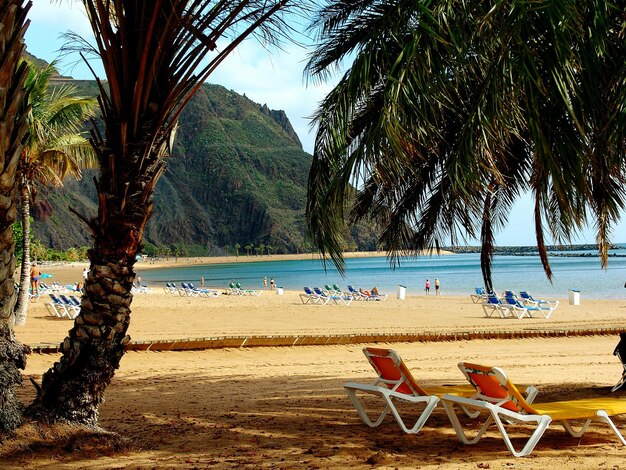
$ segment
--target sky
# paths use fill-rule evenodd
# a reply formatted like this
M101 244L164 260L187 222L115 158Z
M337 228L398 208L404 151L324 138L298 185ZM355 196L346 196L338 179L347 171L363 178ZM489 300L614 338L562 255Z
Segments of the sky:
M301 141L306 152L313 153L314 133L311 129L309 117L313 114L318 104L331 89L334 83L321 84L305 83L303 71L307 58L307 50L297 45L285 45L282 49L269 52L252 39L243 43L209 78L209 82L219 84L270 108L285 111ZM70 30L87 39L93 37L81 4L69 1L35 0L29 14L31 22L26 34L27 47L30 53L48 62L59 57L59 50L65 41L60 35ZM530 196L524 196L514 207L509 218L509 224L496 237L497 245L535 245L532 202ZM89 71L83 64L76 65L77 57L63 57L58 65L60 72L78 79L93 79ZM615 226L612 239L614 243L626 242L626 221ZM574 239L574 243L594 243L595 237L593 230L589 228L584 230ZM105 78L96 62L92 64L100 78Z

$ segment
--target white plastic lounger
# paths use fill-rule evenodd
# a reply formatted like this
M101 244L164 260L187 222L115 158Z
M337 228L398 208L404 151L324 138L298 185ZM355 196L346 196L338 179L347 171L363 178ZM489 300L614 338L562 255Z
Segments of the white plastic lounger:
M527 456L532 452L552 421L558 421L570 435L578 438L584 434L593 420L606 423L622 444L626 446L626 441L609 416L626 414L626 400L614 398L585 399L545 403L529 403L509 380L504 372L500 368L483 366L469 363L460 363L459 367L478 393L473 397L461 397L448 394L442 397L442 404L460 440L465 444L475 444L481 439L491 423L495 423L509 451L516 457ZM488 417L473 439L467 436L454 408L455 406L487 413ZM505 427L505 422L514 422L532 424L534 429L526 442L520 450L516 450ZM580 429L576 431L572 427L571 421L583 421Z
M446 394L460 396L471 397L477 393L472 386L464 385L421 386L416 381L408 368L397 353L393 349L365 347L362 351L378 376L373 384L365 384L350 382L344 384L345 390L363 422L371 427L379 426L390 411L401 430L407 433L417 434L421 429L440 401L440 397ZM382 399L384 407L376 418L371 418L356 392L377 396ZM396 406L396 402L405 402L413 404L422 411L414 423L407 423ZM528 399L532 402L537 393L537 389L531 386L525 387ZM468 415L474 417L479 414L468 411Z

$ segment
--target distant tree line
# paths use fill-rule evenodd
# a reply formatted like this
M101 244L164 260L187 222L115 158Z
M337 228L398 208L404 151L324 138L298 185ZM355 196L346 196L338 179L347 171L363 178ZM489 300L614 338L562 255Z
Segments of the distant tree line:
M538 250L536 246L503 246L494 248L494 254L505 254L509 255L522 254L538 254ZM556 251L560 252L571 251L586 251L597 252L598 246L594 244L581 244L577 245L547 245L547 252ZM443 249L457 253L481 253L481 246L464 246L462 247L456 246L454 247L444 247ZM622 249L622 247L615 245L611 245L608 249L613 250Z
M35 261L86 261L88 258L87 252L88 246L76 247L71 247L66 250L60 250L44 246L41 241L35 238L32 233L29 233L30 247L30 258ZM23 256L22 239L23 241L24 233L22 222L20 221L13 224L13 232L16 245L15 252L18 266L22 264Z

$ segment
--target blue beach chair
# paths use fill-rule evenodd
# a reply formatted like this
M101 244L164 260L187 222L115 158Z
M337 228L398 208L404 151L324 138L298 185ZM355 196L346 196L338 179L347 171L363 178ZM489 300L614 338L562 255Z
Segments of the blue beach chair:
M494 294L489 294L484 302L483 300L481 305L486 317L491 317L496 311L501 318L508 318L512 316L511 309L510 305L506 302L500 299Z
M526 304L534 304L535 306L539 306L543 304L552 307L553 309L557 308L559 304L559 300L552 300L536 299L526 291L520 291L520 296Z
M508 305L513 317L520 319L524 317L533 317L535 313L540 315L546 319L550 318L554 308L547 305L542 306L538 305L532 305L524 304L515 297L508 295L505 297L505 301Z

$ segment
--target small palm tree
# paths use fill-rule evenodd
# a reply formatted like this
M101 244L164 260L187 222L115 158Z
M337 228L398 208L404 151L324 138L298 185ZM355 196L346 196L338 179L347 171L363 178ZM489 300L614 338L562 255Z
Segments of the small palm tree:
M234 247L235 249L236 257L239 257L239 251L241 247L241 245L239 243L235 243Z
M81 175L81 168L93 168L96 164L95 152L86 138L80 135L80 127L95 114L97 103L96 99L75 96L76 86L64 85L51 90L49 86L50 79L55 72L55 62L38 69L31 63L25 85L29 95L30 110L27 116L29 136L23 148L18 169L18 180L21 208L21 219L23 230L22 264L20 279L20 290L15 310L17 325L24 325L26 321L28 302L28 289L30 277L30 204L35 183L45 186L62 187L65 176L72 176L79 179Z

